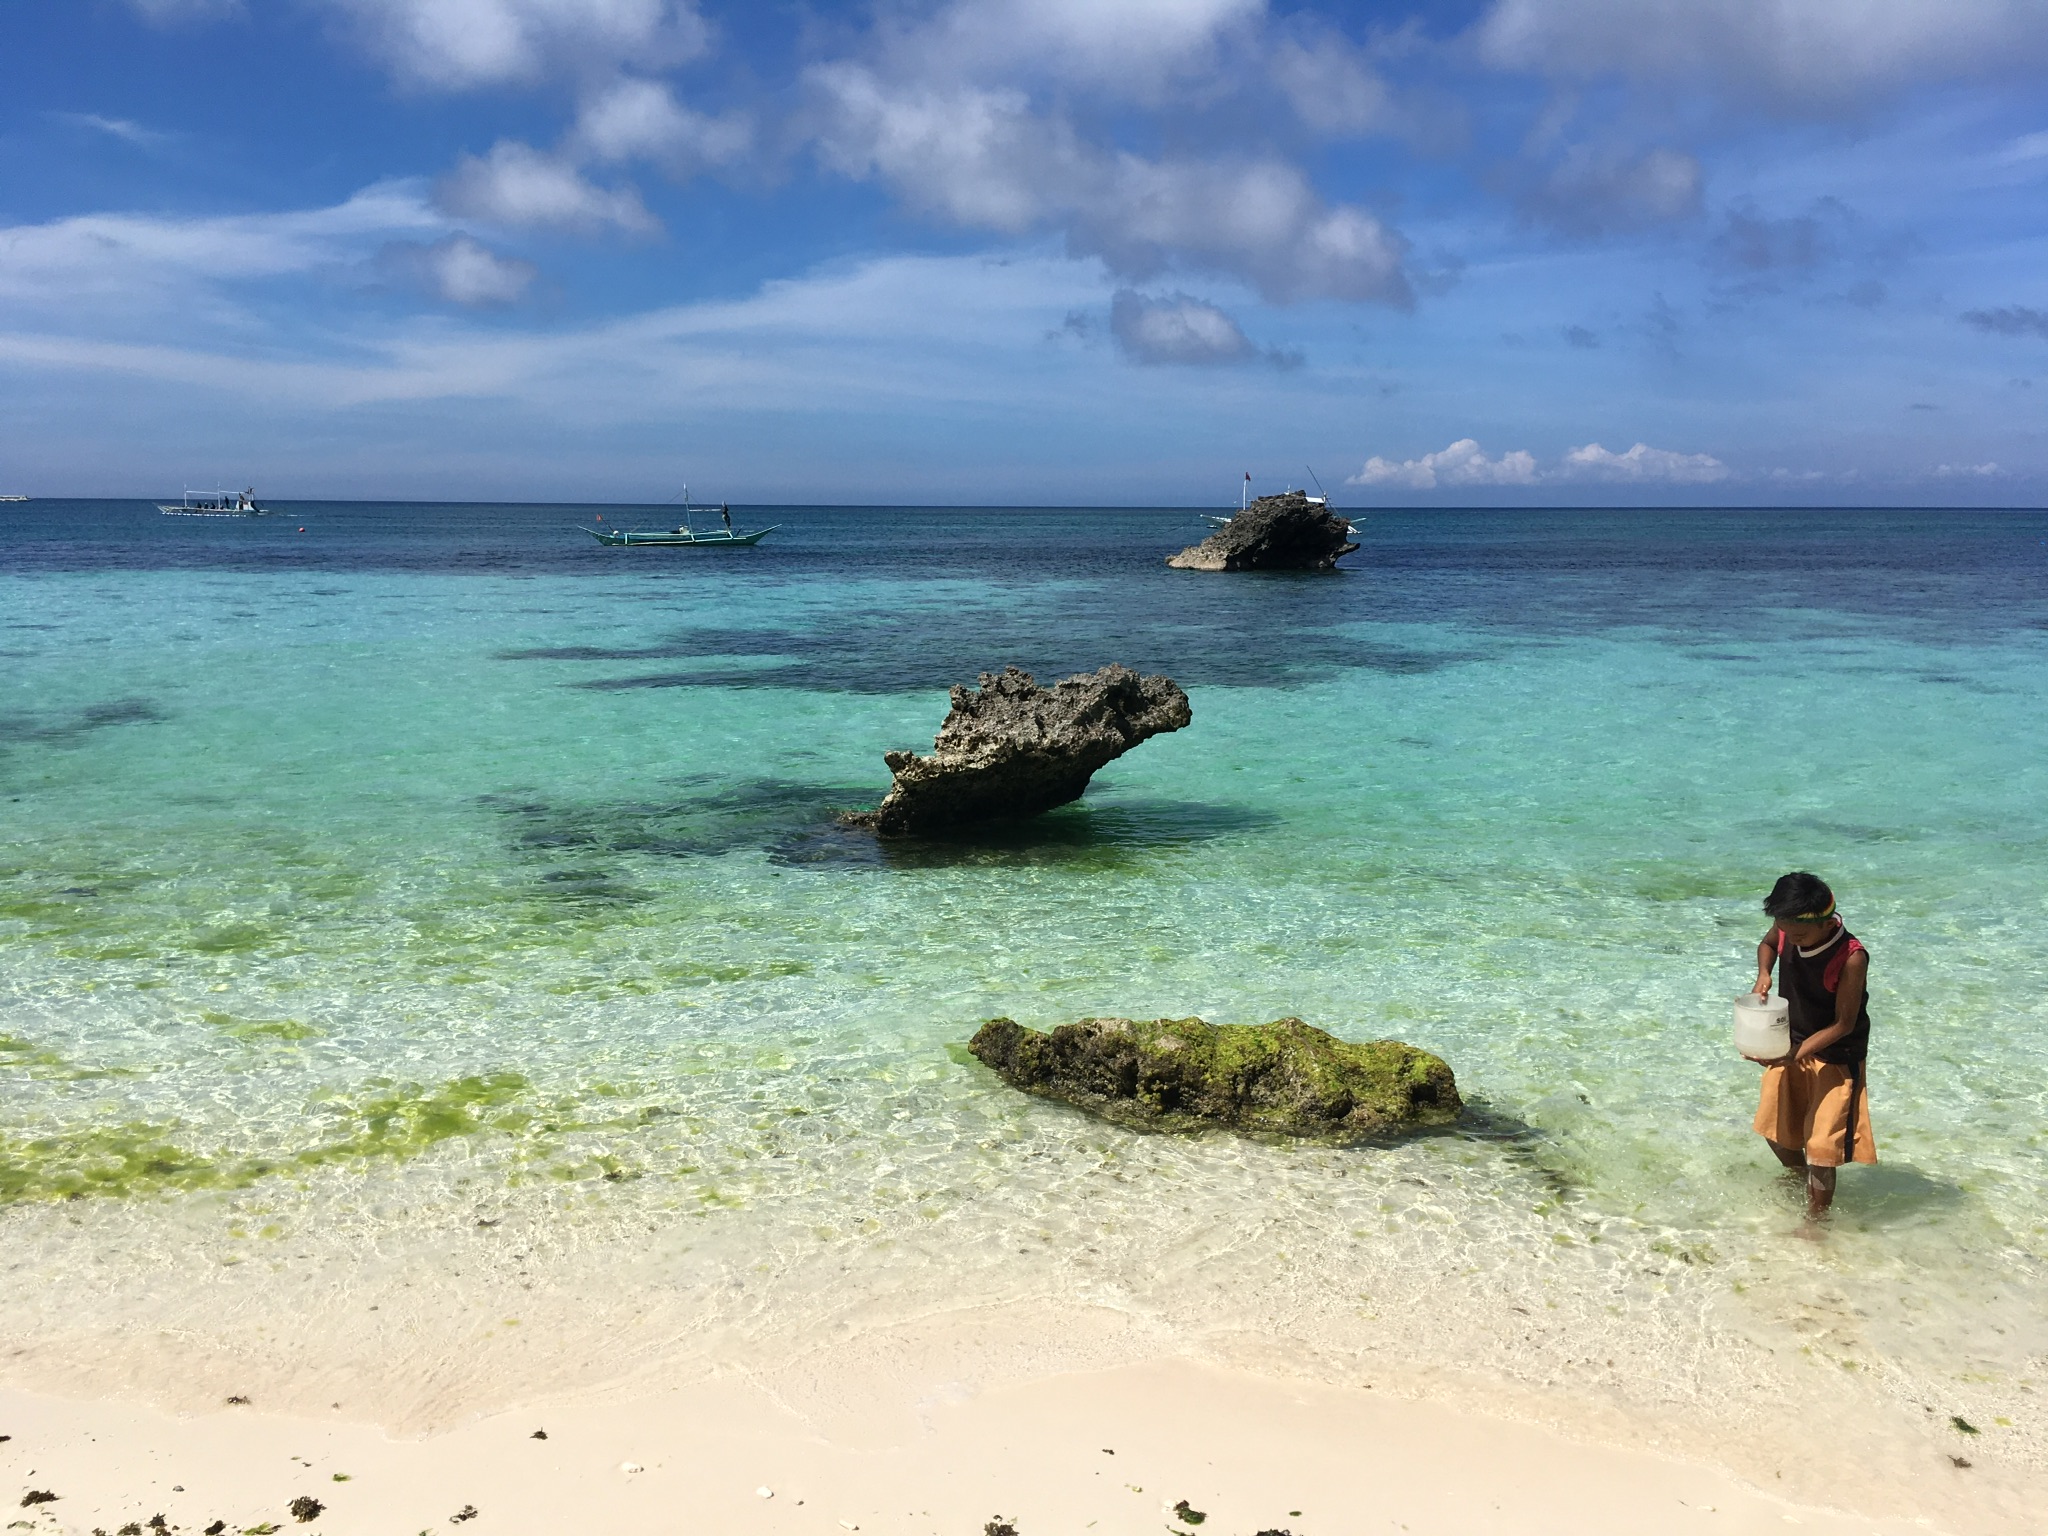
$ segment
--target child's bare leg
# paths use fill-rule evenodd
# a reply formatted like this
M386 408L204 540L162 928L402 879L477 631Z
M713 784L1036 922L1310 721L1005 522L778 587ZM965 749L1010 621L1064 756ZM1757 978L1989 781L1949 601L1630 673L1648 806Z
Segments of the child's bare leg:
M1807 1165L1803 1149L1788 1147L1767 1139L1767 1143L1782 1165L1789 1169L1798 1170L1805 1170Z
M1808 1165L1807 1173L1808 1219L1817 1219L1827 1213L1835 1194L1837 1171L1834 1167Z

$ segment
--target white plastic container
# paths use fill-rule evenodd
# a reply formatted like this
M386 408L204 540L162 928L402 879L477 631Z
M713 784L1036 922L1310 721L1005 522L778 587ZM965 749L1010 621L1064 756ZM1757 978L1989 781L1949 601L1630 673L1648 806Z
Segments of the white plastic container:
M1753 993L1743 993L1735 999L1734 1042L1738 1052L1748 1057L1775 1061L1791 1051L1788 1002L1781 995L1772 994L1760 997Z

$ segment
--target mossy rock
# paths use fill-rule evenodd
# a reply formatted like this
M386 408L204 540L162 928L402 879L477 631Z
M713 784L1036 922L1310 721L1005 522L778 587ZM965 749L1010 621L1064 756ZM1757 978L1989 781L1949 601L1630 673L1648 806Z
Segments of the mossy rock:
M1452 1072L1440 1057L1397 1041L1347 1043L1295 1017L1258 1025L1212 1025L1198 1018L1137 1021L1120 1018L1086 1018L1043 1033L1001 1017L984 1023L967 1048L1014 1088L1067 1102L1138 1130L1185 1131L1214 1125L1344 1144L1450 1125L1463 1110Z

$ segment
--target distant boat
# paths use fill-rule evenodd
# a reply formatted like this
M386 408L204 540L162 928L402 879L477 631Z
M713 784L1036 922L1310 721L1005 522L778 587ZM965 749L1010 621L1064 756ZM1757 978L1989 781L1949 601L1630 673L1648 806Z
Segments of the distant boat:
M30 498L25 494L0 494L0 502L27 502Z
M269 515L272 510L255 503L253 487L233 495L217 493L210 497L202 496L195 499L188 491L178 504L158 504L159 511L165 515L209 517L243 517Z
M722 506L719 511L724 524L721 529L704 532L695 531L689 520L689 510L686 505L686 522L672 530L615 530L583 528L600 543L610 546L752 546L781 525L774 525L754 531L736 530L732 524L729 506Z

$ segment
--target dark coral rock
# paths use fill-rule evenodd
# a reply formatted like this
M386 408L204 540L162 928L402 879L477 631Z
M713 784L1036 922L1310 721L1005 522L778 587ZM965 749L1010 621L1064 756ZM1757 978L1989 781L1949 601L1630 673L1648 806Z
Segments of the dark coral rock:
M1073 1104L1135 1129L1177 1131L1217 1125L1343 1144L1453 1124L1463 1109L1452 1072L1442 1058L1397 1041L1347 1043L1294 1017L1259 1025L1211 1025L1198 1018L1145 1021L1092 1017L1042 1033L1000 1017L983 1025L967 1048L1013 1087Z
M288 1510L299 1523L308 1523L318 1518L325 1510L324 1503L309 1496L299 1496L292 1500Z
M1349 521L1299 490L1258 498L1201 542L1167 559L1169 567L1199 571L1330 570L1341 557L1356 550Z
M978 692L956 685L951 691L951 710L928 757L898 750L883 754L895 781L878 810L842 817L845 824L870 827L884 835L940 833L973 823L1028 817L1079 798L1095 771L1154 734L1181 729L1191 722L1191 710L1185 693L1167 677L1141 675L1114 663L1093 673L1066 677L1051 688L1040 687L1031 674L1009 666L1000 674L981 674Z

